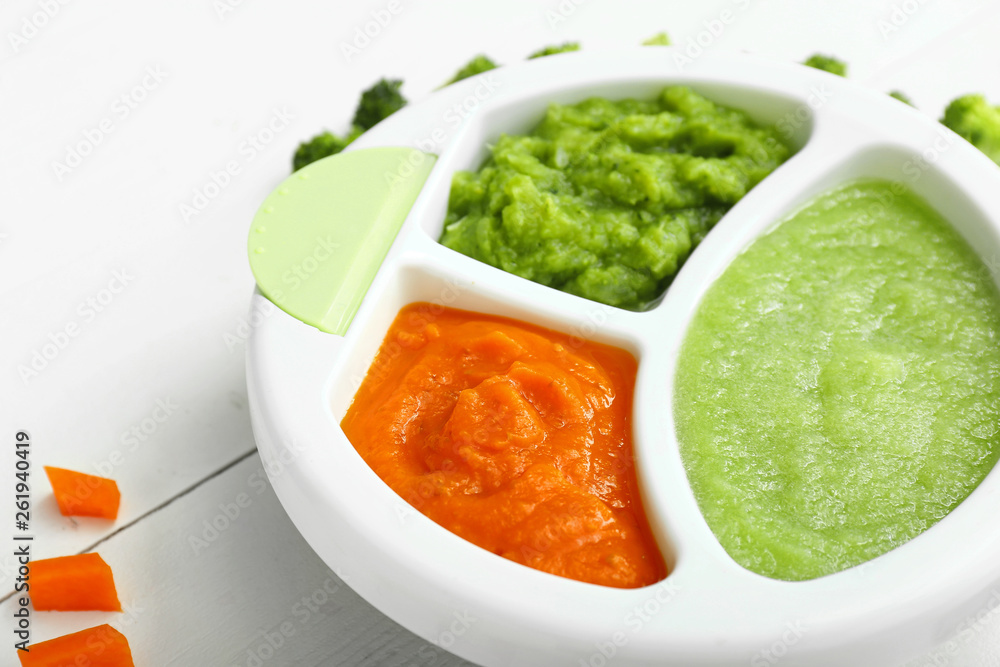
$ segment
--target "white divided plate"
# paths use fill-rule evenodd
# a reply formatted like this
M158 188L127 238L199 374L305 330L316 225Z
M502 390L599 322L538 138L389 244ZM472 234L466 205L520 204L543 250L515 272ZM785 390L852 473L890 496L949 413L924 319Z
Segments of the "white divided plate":
M293 522L324 561L368 602L419 636L482 665L773 665L891 665L928 649L952 635L961 621L981 609L1000 584L1000 471L994 469L965 502L923 535L862 566L803 583L772 580L744 570L725 553L699 512L679 456L672 416L672 387L677 353L691 315L707 287L753 239L817 194L857 177L881 177L906 183L945 216L992 267L1000 250L1000 170L982 154L928 117L892 99L820 71L748 57L706 55L685 67L672 48L645 47L624 52L566 54L506 67L448 87L386 119L350 147L411 146L440 155L345 337L330 335L297 321L255 293L252 308L260 313L248 344L248 383L254 434L276 493ZM633 443L646 512L672 573L659 585L629 590L601 587L553 576L516 564L472 545L413 510L370 470L338 426L398 310L415 300L515 318L628 349L638 360ZM648 98L672 83L688 85L719 103L746 110L760 123L776 123L799 152L733 207L691 256L659 304L647 312L631 312L605 306L532 283L438 245L452 173L481 166L489 143L502 133L524 133L539 120L548 102L572 103L591 96Z

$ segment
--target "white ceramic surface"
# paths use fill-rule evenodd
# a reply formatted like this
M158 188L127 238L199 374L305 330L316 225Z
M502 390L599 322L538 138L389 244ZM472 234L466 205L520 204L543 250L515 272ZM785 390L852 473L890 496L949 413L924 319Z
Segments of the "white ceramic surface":
M707 526L690 491L675 443L671 398L675 359L687 323L703 292L747 243L819 192L856 177L876 176L904 182L936 207L992 266L1000 248L1000 172L986 157L930 119L888 97L810 68L747 57L707 55L681 67L674 49L650 47L615 53L573 53L507 67L447 88L385 120L351 147L416 146L440 156L345 338L324 334L279 311L253 330L247 347L249 396L254 433L274 489L293 522L317 553L366 599L397 622L445 648L448 634L462 637L454 652L483 665L770 665L884 665L910 657L948 638L959 620L982 609L1000 583L1000 537L995 529L995 509L1000 503L1000 474L995 469L965 502L922 536L862 566L809 582L779 582L746 571L729 559ZM609 589L556 577L515 564L464 541L413 510L376 477L348 441L338 426L392 319L401 307L416 300L512 317L630 349L639 360L633 443L647 512L658 542L674 569L661 584L634 590ZM686 263L660 304L643 314L614 309L520 279L438 245L452 172L479 167L487 143L500 133L528 131L549 101L572 102L594 95L617 97L650 95L669 84L687 84L721 103L748 110L760 123L777 123L800 151L732 208Z

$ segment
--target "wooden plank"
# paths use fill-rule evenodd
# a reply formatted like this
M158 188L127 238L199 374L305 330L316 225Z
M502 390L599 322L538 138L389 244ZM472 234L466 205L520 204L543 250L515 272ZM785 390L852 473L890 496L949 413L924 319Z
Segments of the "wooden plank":
M433 665L441 667L468 664L409 633L362 600L312 552L288 519L266 481L260 459L254 454L143 520L101 543L96 550L111 565L124 610L122 614L98 612L74 613L38 612L32 613L32 640L39 641L102 623L111 623L129 638L137 665L205 665L259 667L263 665ZM13 652L9 644L0 648L0 664L9 665ZM15 600L9 598L0 607L0 615L10 619Z

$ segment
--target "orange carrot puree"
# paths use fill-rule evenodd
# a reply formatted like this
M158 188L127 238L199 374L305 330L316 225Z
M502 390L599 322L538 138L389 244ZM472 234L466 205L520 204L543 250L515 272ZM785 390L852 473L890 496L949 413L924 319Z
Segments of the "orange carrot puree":
M341 425L351 442L375 473L405 500L434 521L479 546L514 561L555 575L606 586L630 588L653 584L667 574L642 510L633 463L630 420L637 363L630 353L510 319L416 303L400 310Z

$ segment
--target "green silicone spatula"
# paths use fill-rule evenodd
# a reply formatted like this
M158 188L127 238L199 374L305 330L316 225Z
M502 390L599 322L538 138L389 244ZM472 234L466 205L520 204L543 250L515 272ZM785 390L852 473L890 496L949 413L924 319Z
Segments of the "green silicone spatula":
M294 173L269 195L253 218L248 244L250 266L259 288L267 298L294 317L325 332L344 335L430 172L436 157L407 148L382 147L350 151L319 160Z

